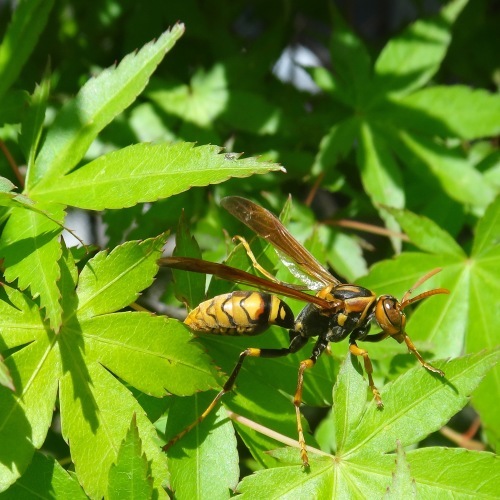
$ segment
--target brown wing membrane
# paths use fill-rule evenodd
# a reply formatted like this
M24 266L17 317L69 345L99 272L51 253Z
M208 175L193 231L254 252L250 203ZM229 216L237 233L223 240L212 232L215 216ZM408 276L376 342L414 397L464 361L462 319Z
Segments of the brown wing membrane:
M287 256L301 269L307 274L324 285L337 285L341 283L316 260L314 256L308 251L293 237L276 216L264 208L244 198L236 196L225 197L221 201L221 205L232 214L256 233L270 243L278 250Z
M175 269L214 275L226 280L252 286L263 290L297 299L306 302L313 303L324 309L330 310L335 309L341 305L341 301L329 302L313 295L310 295L282 284L276 283L266 279L226 265L188 257L165 257L157 261L159 265L169 267Z

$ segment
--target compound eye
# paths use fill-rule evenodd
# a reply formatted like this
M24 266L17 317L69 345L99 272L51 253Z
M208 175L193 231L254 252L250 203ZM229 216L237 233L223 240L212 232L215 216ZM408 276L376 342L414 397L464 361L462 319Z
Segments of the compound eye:
M400 333L404 330L405 322L405 314L401 311L399 303L394 297L385 295L387 296L381 296L377 302L376 310L375 314L376 320L382 329L388 334L392 335Z

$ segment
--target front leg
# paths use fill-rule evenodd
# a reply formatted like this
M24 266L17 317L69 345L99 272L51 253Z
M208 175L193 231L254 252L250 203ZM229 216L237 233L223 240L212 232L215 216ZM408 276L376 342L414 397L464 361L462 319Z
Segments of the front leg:
M307 453L306 445L301 418L300 407L302 402L302 398L304 375L305 370L312 368L315 364L318 358L328 345L328 341L320 338L316 343L312 354L309 359L301 361L299 367L297 387L294 398L294 404L296 412L297 426L302 461L305 469L309 468L308 454Z
M351 354L358 356L362 356L363 358L365 370L368 377L369 385L371 389L378 408L383 408L382 400L380 394L373 381L372 375L373 371L372 364L367 351L358 347L355 340L351 339L349 347Z

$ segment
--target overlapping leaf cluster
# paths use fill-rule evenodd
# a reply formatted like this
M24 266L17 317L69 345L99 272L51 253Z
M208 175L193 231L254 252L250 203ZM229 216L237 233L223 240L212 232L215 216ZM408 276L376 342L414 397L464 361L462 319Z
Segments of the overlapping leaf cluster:
M232 176L240 177L281 169L278 165L222 155L216 146L195 147L190 143L167 144L137 144L102 156L75 169L99 132L131 103L144 88L152 72L183 32L182 24L171 30L87 83L75 98L62 107L38 152L42 120L48 97L47 80L34 92L23 129L33 137L27 152L28 170L24 194L14 193L12 184L5 179L2 183L1 200L6 210L0 250L5 266L4 279L17 287L2 286L1 347L8 355L1 370L4 387L0 388L0 489L6 489L25 471L32 460L34 451L44 444L58 399L63 438L70 444L71 456L80 483L92 497L103 497L116 474L109 471L113 463L124 461L118 453L134 415L153 487L159 495L167 478L166 456L160 450L154 425L124 382L146 394L160 398L169 392L188 394L215 386L210 360L196 347L185 350L190 334L178 323L143 312L118 312L136 300L140 292L152 284L166 236L139 241L129 241L109 252L104 251L79 264L60 238L67 206L92 209L119 208L167 197L195 186L220 182ZM43 460L35 459L29 482L47 466ZM23 490L22 481L11 494ZM183 175L186 164L190 175Z

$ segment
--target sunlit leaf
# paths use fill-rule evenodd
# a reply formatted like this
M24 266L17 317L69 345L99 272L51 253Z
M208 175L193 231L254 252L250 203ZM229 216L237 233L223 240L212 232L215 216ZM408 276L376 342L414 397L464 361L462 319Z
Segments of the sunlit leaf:
M142 453L141 441L134 416L127 436L121 444L116 463L112 466L110 470L108 490L108 498L113 499L138 498L149 499L152 495L152 481L150 475L149 465L146 458Z
M424 20L418 20L397 37L391 40L386 46L377 60L375 66L375 85L382 87L385 92L405 94L426 83L437 71L445 55L451 40L451 26L466 4L466 0L455 0L444 7L440 13L433 18Z
M37 189L30 190L33 195L38 190L42 191L54 183L54 181L74 168L81 159L96 136L109 122L130 105L144 88L154 70L184 31L183 25L179 24L160 36L157 40L146 45L137 52L127 55L118 66L109 68L83 86L76 98L68 102L58 115L48 134L37 158L35 166L28 173L27 184L32 189L37 184ZM110 92L114 98L110 100Z
M214 146L205 146L195 147L188 143L162 144L148 144L144 143L131 146L102 156L90 163L59 179L57 183L36 187L36 199L47 199L77 207L98 210L106 208L122 208L131 206L140 202L153 201L180 193L194 186L204 186L224 181L232 177L247 177L253 174L282 170L280 165L267 162L262 162L252 158L241 159L227 154L220 154L221 149Z

